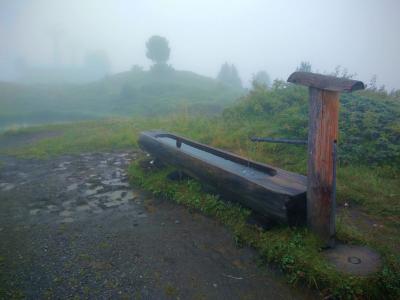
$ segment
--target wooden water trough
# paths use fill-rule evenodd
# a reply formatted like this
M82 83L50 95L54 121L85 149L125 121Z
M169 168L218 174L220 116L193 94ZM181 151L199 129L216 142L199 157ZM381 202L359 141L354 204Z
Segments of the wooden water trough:
M333 247L335 239L336 181L336 152L338 141L339 96L341 92L352 92L357 90L364 89L364 84L360 81L306 72L295 72L288 78L288 82L309 87L309 124L308 141L289 141L285 139L257 138L253 141L285 142L296 144L307 144L308 163L307 168L307 177L255 162L228 152L204 145L176 135L160 132L143 132L139 139L139 143L145 150L164 161L177 167L194 177L217 188L221 194L238 201L257 212L267 217L290 224L301 224L306 222L309 228L318 235L327 247Z
M219 193L228 199L234 200L264 216L282 223L287 223L291 225L306 224L306 192L307 188L306 177L261 163L256 162L228 152L202 144L180 136L169 133L157 131L141 132L139 139L139 145L143 149L162 161L174 166L191 176L217 189Z

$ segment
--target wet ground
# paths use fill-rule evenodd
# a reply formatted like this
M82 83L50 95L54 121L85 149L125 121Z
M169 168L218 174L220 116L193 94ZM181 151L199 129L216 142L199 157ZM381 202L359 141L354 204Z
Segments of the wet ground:
M90 153L73 156L64 156L48 160L25 160L1 156L0 175L0 288L3 298L21 297L31 299L216 299L302 299L311 297L303 291L294 290L277 274L263 266L257 267L257 254L250 248L237 248L229 231L215 221L165 200L157 199L128 184L127 167L136 157L136 152L114 152L110 153Z

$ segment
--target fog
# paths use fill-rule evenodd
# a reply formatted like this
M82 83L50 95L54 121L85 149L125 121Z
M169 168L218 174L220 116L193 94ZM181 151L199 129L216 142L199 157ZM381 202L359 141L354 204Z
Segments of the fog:
M388 89L400 87L400 79L397 73L400 66L400 41L399 37L400 21L398 17L400 2L396 0L386 0L320 1L316 0L300 1L291 0L277 1L231 1L207 0L195 1L173 0L168 1L88 0L0 0L0 80L13 80L19 77L16 66L21 63L37 67L61 66L69 68L80 67L89 52L102 51L108 55L112 73L128 70L134 65L140 65L146 68L152 63L145 56L145 41L154 34L164 36L168 39L171 50L170 64L176 69L192 71L206 76L215 77L222 63L227 62L235 64L245 85L249 84L252 74L260 70L266 70L272 78L286 78L303 61L310 61L314 71L331 72L339 64L367 83L375 73L378 77L378 85L385 84Z

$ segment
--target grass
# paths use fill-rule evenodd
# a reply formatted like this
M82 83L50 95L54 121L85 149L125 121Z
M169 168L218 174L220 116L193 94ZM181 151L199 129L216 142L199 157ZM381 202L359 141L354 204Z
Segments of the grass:
M27 129L17 129L12 132L7 131L3 136L16 135L24 133L47 132L59 132L60 134L54 137L41 139L30 145L15 149L7 149L0 151L4 154L11 154L19 157L43 159L62 154L75 154L83 152L100 151L136 147L136 138L139 129L134 126L133 122L122 119L109 119L102 121L89 121L76 123L57 125L50 125L31 127Z
M267 262L275 264L283 269L291 283L303 282L327 295L331 295L343 298L377 298L381 295L395 299L400 296L400 259L398 254L400 242L400 179L396 170L387 166L373 167L347 164L341 165L338 171L338 198L339 210L337 222L338 238L346 243L363 244L375 249L383 256L384 266L382 271L370 278L359 278L340 274L327 264L321 254L319 241L304 228L277 227L267 232L245 222L250 212L237 205L221 201L218 197L202 192L199 182L171 182L166 178L169 168L146 173L136 165L131 165L130 175L146 189L159 196L165 197L217 219L232 230L238 243L248 245L257 249ZM48 158L57 155L96 151L108 151L138 147L136 141L140 131L150 129L162 129L175 132L204 143L225 149L253 159L296 172L305 173L306 155L304 147L260 144L253 144L248 141L248 137L255 134L264 135L274 131L273 127L265 128L265 123L249 122L239 127L229 123L221 118L192 118L178 110L176 114L166 118L138 119L110 119L99 121L90 121L70 124L42 126L25 129L16 129L1 135L0 139L24 133L34 133L48 131L58 131L60 135L40 140L32 144L16 149L2 149L0 153L32 158ZM348 203L350 208L344 208L343 203Z
M32 85L0 82L0 130L16 124L41 124L60 121L75 121L110 117L137 116L157 116L173 112L178 105L185 105L189 111L195 114L210 114L221 113L223 109L244 93L242 89L223 84L217 80L186 71L182 71L170 69L167 73L161 73L137 69L108 76L95 82L80 84Z
M166 168L155 171L147 171L140 167L141 162L137 161L130 168L130 174L133 182L139 183L142 187L160 197L165 197L185 206L191 209L197 210L207 215L217 219L234 233L237 244L251 246L257 249L266 262L275 264L287 274L288 281L293 284L300 282L305 283L309 286L318 290L325 296L353 298L365 297L378 298L381 292L385 291L387 295L395 295L396 291L390 289L391 284L396 289L396 274L387 264L383 271L372 277L364 278L341 274L333 269L325 260L321 253L321 245L314 235L304 228L290 228L286 226L276 227L266 231L245 222L251 212L236 204L220 200L217 196L203 192L199 183L194 181L187 181L179 182L167 180L167 174L171 172L174 168ZM340 228L339 237L343 234ZM350 232L345 233L354 236ZM364 242L361 238L359 242Z

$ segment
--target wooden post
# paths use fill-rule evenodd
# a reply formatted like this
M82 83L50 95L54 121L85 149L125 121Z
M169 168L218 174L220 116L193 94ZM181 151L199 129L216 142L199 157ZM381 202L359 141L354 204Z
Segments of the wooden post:
M309 228L317 234L328 247L334 247L335 227L335 183L334 152L338 138L339 96L340 92L350 92L364 88L363 82L306 72L295 72L289 77L288 82L304 85L309 87L309 117L308 150L307 191L307 221Z

